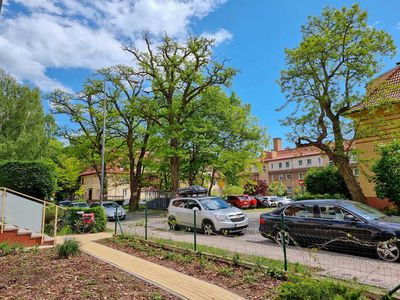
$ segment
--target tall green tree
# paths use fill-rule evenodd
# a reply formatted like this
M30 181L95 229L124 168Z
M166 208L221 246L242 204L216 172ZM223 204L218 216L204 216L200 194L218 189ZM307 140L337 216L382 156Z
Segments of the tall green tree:
M307 171L304 182L307 190L307 192L314 194L340 194L349 197L349 193L346 185L342 176L338 171L336 167L332 166L328 166L321 168L312 168Z
M357 4L351 7L339 9L329 8L324 9L320 17L309 17L307 22L301 29L303 36L299 46L293 49L285 49L287 68L281 72L279 83L287 98L285 105L281 109L289 106L295 108L292 114L282 121L283 125L292 127L290 138L296 142L297 146L314 146L324 151L337 167L342 176L353 199L360 202L365 202L365 197L350 167L351 143L357 134L356 127L344 118L346 114L350 112L353 106L368 100L358 92L363 89L368 81L381 69L380 60L381 56L394 55L395 49L392 38L385 32L368 25L367 12L361 10Z
M4 71L0 70L0 161L13 160L35 160L42 159L45 153L45 149L51 134L51 125L53 121L51 116L47 116L44 112L39 90L35 88L32 89L27 86L21 85L12 77L6 74Z
M374 164L371 170L375 173L373 179L375 183L375 190L378 197L383 198L388 198L392 200L399 208L400 204L400 140L395 140L389 144L383 145L379 145L376 149L377 155L378 153L378 158Z
M152 100L144 108L144 112L159 126L161 133L169 142L168 156L170 167L171 193L175 195L179 187L181 168L183 133L187 122L200 106L199 96L210 87L224 85L229 87L232 77L236 74L236 70L225 66L225 61L217 62L212 56L213 41L205 38L197 37L190 37L182 43L165 36L159 44L155 44L149 35L144 35L144 41L146 48L142 51L130 46L125 46L124 49L132 55L140 73L145 75L149 80L148 88L152 95Z

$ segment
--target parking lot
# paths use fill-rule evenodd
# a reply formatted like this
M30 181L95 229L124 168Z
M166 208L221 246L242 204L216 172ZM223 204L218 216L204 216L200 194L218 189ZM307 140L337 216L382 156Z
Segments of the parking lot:
M384 262L377 259L318 250L319 251L292 246L288 246L287 251L288 261L292 263L299 263L317 268L319 275L331 276L337 278L345 279L380 287L389 288L396 286L400 281L400 264ZM245 211L249 219L249 227L245 234L232 236L209 236L202 234L197 234L197 243L199 244L221 248L234 252L250 255L256 255L283 261L283 252L281 247L272 241L261 236L258 231L259 216L264 210L257 209ZM166 221L166 211L161 211L149 210L148 219L148 237L169 239L177 241L193 242L193 233L182 231L170 231ZM129 213L126 220L121 222L124 233L134 234L144 236L144 211ZM110 229L114 229L114 223L110 222L108 225Z

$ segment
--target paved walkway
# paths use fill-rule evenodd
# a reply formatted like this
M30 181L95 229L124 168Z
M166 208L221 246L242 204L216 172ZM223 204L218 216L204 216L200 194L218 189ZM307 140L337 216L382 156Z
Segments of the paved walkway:
M81 243L81 247L84 252L97 258L118 268L168 291L184 299L205 299L237 300L244 299L237 295L217 286L159 265L128 254L111 248L94 242L96 240L106 238L112 235L108 233L98 233L100 234L79 235L73 236ZM57 237L57 243L61 243L66 237Z

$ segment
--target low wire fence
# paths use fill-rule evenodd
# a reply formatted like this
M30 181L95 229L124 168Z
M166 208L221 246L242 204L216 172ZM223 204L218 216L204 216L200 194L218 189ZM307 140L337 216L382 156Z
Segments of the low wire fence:
M355 220L345 220L345 215L339 211L320 210L317 216L315 211L308 209L303 217L295 211L293 216L288 210L285 214L272 214L273 208L253 209L243 210L248 227L243 231L235 230L241 227L222 228L220 224L226 223L233 223L237 220L232 218L232 214L225 216L216 214L215 219L219 224L210 224L205 216L205 212L189 206L183 207L170 214L164 209L152 208L152 201L166 201L161 205L157 204L157 207L166 207L169 202L169 196L161 200L160 194L150 192L143 205L143 210L128 214L127 220L121 221L120 233L136 235L144 239L158 240L176 245L190 245L192 250L205 252L212 251L223 256L230 254L239 254L244 257L259 259L270 260L281 265L282 269L296 272L301 268L318 275L343 279L384 288L389 290L394 288L400 283L399 240L395 238L386 236L379 236L379 232Z

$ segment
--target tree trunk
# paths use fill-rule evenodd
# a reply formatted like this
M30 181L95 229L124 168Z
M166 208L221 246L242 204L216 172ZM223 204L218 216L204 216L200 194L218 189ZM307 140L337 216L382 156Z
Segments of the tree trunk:
M213 168L211 177L210 184L208 191L208 195L210 195L212 190L212 188L214 184L215 180L215 176L216 170L217 169Z
M137 182L137 178L135 168L135 164L134 159L132 160L130 160L130 171L129 169L130 175L130 196L129 207L129 211L134 211L138 209L138 205L137 192L138 187Z
M170 158L171 180L171 198L174 198L178 196L178 192L180 180L180 158L178 154L177 153L179 145L179 143L177 139L176 138L172 138L170 144L172 148L174 153L172 157Z
M340 174L342 175L348 189L351 195L353 200L359 202L363 203L367 203L366 199L358 182L354 175L350 166L347 158L338 156L333 159L335 165L338 169Z

